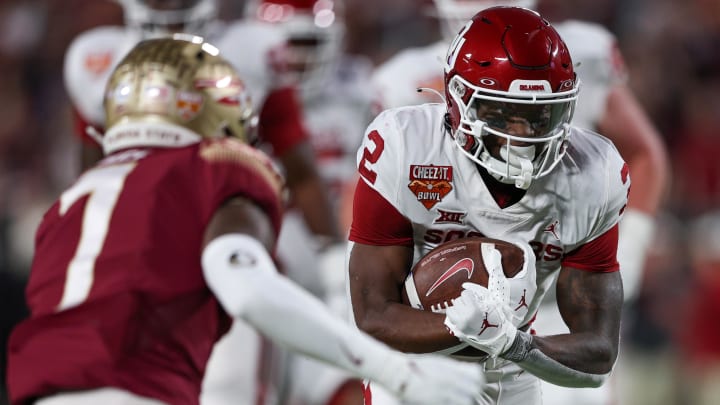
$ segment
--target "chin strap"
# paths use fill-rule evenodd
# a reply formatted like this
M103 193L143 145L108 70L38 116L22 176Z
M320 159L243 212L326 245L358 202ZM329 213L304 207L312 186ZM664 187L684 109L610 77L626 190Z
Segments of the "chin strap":
M466 155L486 168L489 174L502 183L513 184L518 188L525 190L530 187L534 170L533 161L535 159L536 149L535 145L525 146L511 146L503 145L500 149L500 158L496 158L489 153L480 140L485 131L486 123L478 120L471 124L472 135L466 134L458 130L454 138L456 143Z
M85 133L99 145L103 145L103 134L94 127L88 124L85 128Z
M509 183L513 180L517 188L524 189L528 189L532 181L533 167L532 161L535 156L535 146L511 146L503 145L500 150L500 155L506 162L495 160L507 168L509 163L509 173L515 176L504 181ZM509 152L512 150L512 154Z
M533 166L531 161L526 159L519 159L521 167L519 177L515 179L515 186L519 188L524 190L528 189L530 185L532 180L532 176Z

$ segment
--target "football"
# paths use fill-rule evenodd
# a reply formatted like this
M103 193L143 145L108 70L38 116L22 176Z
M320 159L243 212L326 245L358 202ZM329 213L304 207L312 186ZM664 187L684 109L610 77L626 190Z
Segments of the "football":
M482 244L492 244L502 255L502 267L507 278L513 278L526 268L524 252L522 248L512 243L496 239L480 237L470 237L456 240L442 244L431 250L414 265L406 280L402 295L403 302L417 309L439 313L443 313L462 292L462 283L471 282L487 287L489 274L484 264L482 253ZM474 359L487 354L472 347L465 343L461 343L438 353ZM521 298L529 303L531 298L525 289Z

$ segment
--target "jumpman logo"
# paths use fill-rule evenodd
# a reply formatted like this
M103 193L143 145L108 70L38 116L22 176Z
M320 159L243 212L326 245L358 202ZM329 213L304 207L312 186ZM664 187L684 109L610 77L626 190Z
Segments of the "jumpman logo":
M478 334L478 336L483 334L486 329L490 327L498 327L498 325L496 324L491 324L488 320L488 312L485 312L485 318L483 321L481 329Z
M545 228L543 232L551 233L555 238L555 239L560 240L558 233L557 234L559 224L559 220L556 220L553 222Z
M526 302L526 288L525 290L524 288L522 297L520 299L519 304L514 310L514 311L518 311L520 308L524 307L528 308L528 306Z

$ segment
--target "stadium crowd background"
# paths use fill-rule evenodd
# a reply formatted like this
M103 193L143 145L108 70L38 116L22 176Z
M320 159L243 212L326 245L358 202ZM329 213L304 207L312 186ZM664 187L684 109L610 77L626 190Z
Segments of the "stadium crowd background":
M672 182L664 204L639 297L630 304L624 319L624 339L620 370L612 383L618 385L621 404L695 404L696 384L705 379L720 381L720 192L720 0L540 0L540 11L551 21L573 18L600 23L616 34L628 68L630 84L663 136L672 164ZM63 55L75 35L97 25L122 24L122 10L111 0L1 0L0 5L0 343L0 382L4 382L5 340L12 325L26 314L22 294L32 255L34 229L44 212L58 193L72 182L79 172L78 147L72 131L71 110L62 81ZM347 52L366 56L376 65L405 47L427 44L438 38L437 24L427 13L430 0L347 0ZM243 6L242 1L223 0L222 19L241 18ZM7 403L0 383L0 405ZM720 404L720 383L715 397Z

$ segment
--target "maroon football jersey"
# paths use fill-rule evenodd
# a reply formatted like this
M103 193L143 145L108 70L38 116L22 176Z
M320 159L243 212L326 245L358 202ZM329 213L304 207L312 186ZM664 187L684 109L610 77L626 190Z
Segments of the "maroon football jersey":
M18 404L58 392L106 387L116 387L173 404L197 404L206 365L214 343L229 329L231 319L221 308L204 281L200 259L205 228L216 209L231 196L244 196L254 201L267 213L278 231L281 217L280 179L260 153L238 141L207 141L178 149L136 149L113 154L82 175L46 213L36 235L36 251L26 295L32 315L13 330L9 345L8 385L13 403Z

